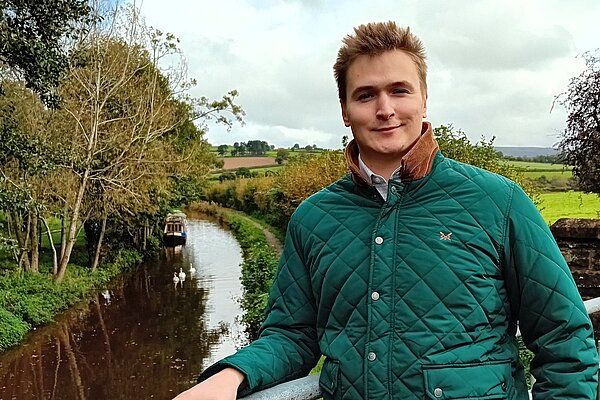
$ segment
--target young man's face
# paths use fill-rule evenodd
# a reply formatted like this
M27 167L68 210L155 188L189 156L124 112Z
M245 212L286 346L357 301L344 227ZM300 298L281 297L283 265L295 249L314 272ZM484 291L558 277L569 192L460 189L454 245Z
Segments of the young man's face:
M405 52L398 50L391 50L376 56L361 55L350 66L347 72L346 98L342 105L342 114L345 125L351 128L362 158L371 168L384 164L398 166L401 159L418 139L421 133L423 119L426 115L426 106L427 94L422 91L415 63Z

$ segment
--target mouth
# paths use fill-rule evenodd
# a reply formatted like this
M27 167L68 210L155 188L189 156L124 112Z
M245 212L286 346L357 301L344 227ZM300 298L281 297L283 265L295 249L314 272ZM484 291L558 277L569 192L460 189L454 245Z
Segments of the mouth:
M392 132L400 127L402 125L396 125L392 126L389 126L376 128L372 129L377 132L385 133L389 133Z

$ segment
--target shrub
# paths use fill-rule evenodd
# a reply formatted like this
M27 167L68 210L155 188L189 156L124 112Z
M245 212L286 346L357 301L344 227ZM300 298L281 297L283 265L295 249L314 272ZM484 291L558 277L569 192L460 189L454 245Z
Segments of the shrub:
M0 307L0 350L4 350L21 342L31 326L4 308Z

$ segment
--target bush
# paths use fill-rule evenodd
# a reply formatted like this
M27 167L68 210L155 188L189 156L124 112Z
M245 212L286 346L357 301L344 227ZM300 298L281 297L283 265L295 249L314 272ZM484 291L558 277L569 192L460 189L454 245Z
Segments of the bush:
M244 289L241 302L244 313L241 321L246 324L251 341L256 338L260 326L264 320L268 296L278 261L278 256L268 245L263 231L247 218L230 212L227 217L228 222L243 251L243 259L241 281Z
M21 342L31 326L4 308L0 307L0 350L4 350Z

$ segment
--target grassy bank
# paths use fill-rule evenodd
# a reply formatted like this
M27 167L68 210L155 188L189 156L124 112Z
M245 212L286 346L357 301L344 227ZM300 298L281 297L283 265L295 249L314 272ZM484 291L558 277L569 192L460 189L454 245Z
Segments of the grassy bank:
M141 262L141 257L136 251L123 251L119 253L111 264L103 265L92 274L88 269L75 264L70 264L63 282L59 284L53 283L49 264L42 264L40 273L5 272L0 278L0 352L21 342L29 330L35 327L52 321L55 315L89 296L95 291L103 287L113 278L122 273L126 269Z

